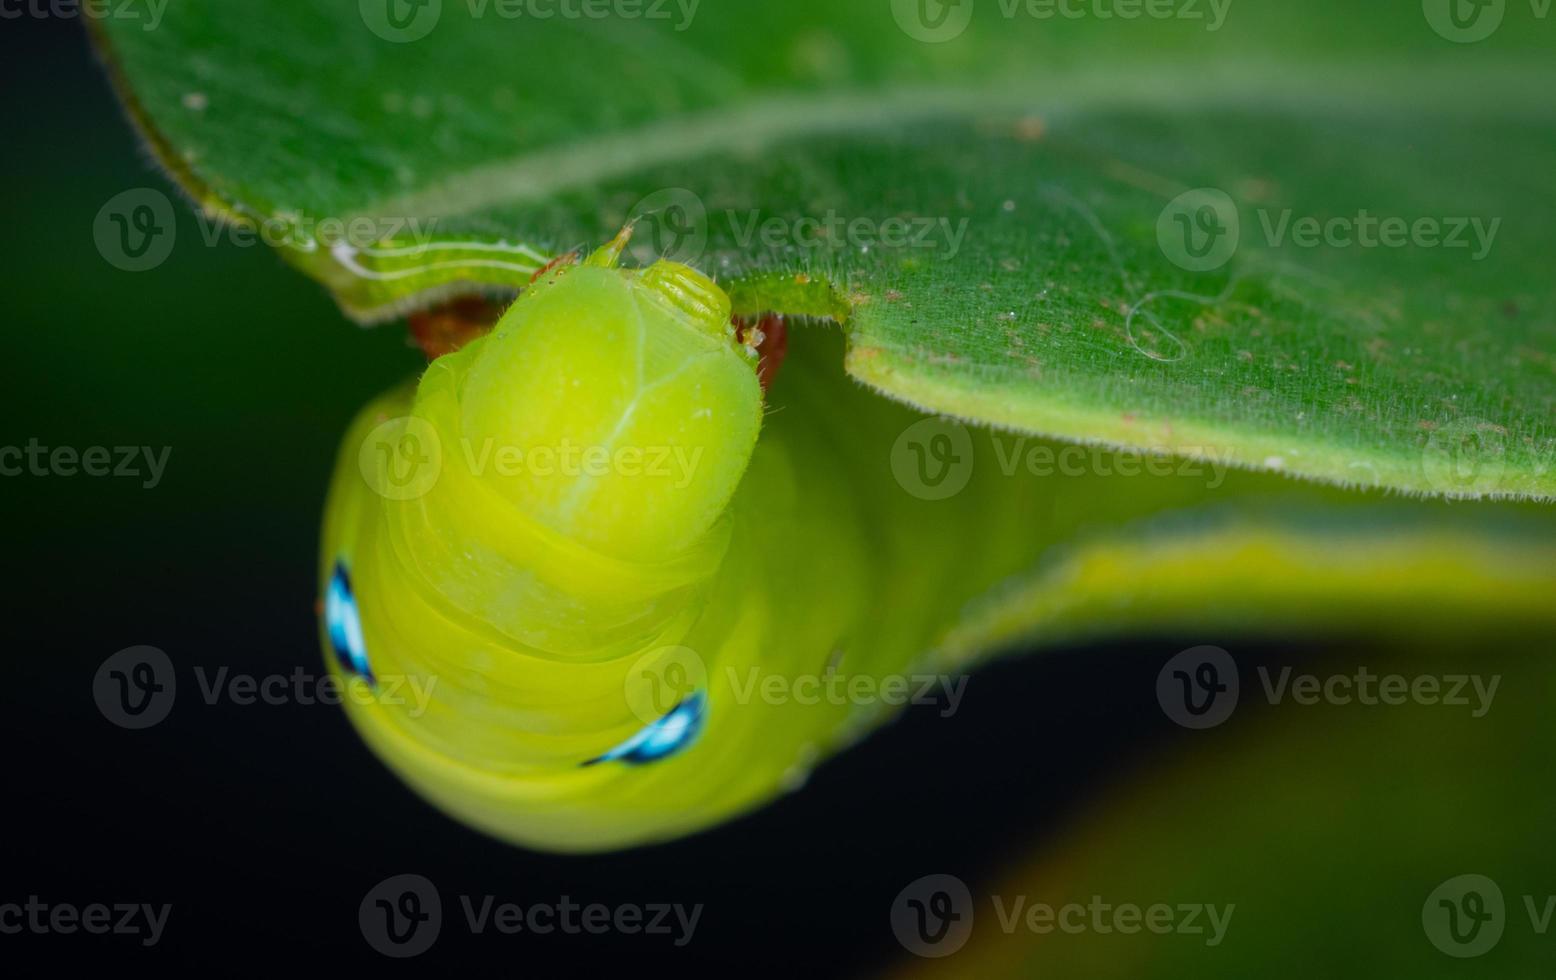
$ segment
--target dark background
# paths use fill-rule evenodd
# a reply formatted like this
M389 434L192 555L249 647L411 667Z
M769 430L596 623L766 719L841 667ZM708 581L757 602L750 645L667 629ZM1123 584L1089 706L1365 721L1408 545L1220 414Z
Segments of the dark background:
M368 948L357 926L358 903L381 878L410 871L430 877L444 897L445 928L416 968L478 967L503 976L596 976L628 970L856 975L904 958L888 925L893 896L917 876L945 871L984 886L1083 813L1095 795L1197 742L1237 738L1244 716L1211 733L1186 733L1161 716L1153 691L1161 662L1184 647L1215 642L1251 661L1297 662L1320 647L1309 638L1282 645L1199 635L1050 653L978 672L956 717L921 708L817 770L807 788L751 816L686 841L625 853L575 858L525 852L487 839L425 805L368 752L335 706L205 704L194 682L195 667L261 676L321 670L313 611L319 510L337 441L352 413L372 395L419 368L398 325L365 332L347 323L324 293L263 247L205 246L191 208L182 207L173 257L151 272L122 273L99 257L90 229L98 209L117 192L142 185L176 194L142 149L112 96L78 21L0 21L6 215L0 305L8 331L1 444L172 446L166 477L155 490L115 478L5 477L8 681L3 686L6 784L0 901L173 903L163 942L147 950L126 936L0 936L0 963L57 965L80 958L205 968L222 975L297 964L372 968L389 963ZM516 902L704 903L694 942L681 950L663 936L470 935L457 920L459 894ZM167 721L138 733L111 725L93 704L92 678L104 657L136 643L161 647L178 663L179 697Z

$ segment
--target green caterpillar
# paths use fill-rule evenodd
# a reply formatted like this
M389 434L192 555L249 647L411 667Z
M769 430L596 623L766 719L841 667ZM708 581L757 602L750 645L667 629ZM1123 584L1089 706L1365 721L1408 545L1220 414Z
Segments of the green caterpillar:
M347 433L327 504L320 571L323 641L331 671L371 694L345 700L353 722L377 754L438 806L493 835L528 847L591 851L673 837L715 824L801 785L814 765L928 691L961 692L974 657L1042 629L1049 640L1090 630L1182 625L1257 628L1306 620L1315 605L1372 617L1389 601L1411 608L1426 595L1447 618L1466 607L1543 617L1552 576L1548 553L1491 546L1426 512L1409 533L1370 522L1331 535L1267 520L1242 505L1254 500L1337 507L1355 496L1251 472L1207 482L1205 471L1171 467L1137 477L1042 478L995 463L1011 451L991 433L928 420L847 380L837 332L807 329L765 395L750 337L733 328L727 294L698 271L664 260L638 271L617 268L624 235L583 263L545 270L487 334L433 361L420 381L374 400ZM1140 521L1213 498L1222 515L1139 530ZM930 471L958 466L953 494ZM920 425L943 426L927 439L908 438Z

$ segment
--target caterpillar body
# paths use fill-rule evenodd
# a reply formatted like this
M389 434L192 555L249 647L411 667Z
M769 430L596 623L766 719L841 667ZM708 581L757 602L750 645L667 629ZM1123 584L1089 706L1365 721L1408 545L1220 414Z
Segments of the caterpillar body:
M351 423L331 482L320 563L321 637L330 671L367 694L344 699L352 721L373 750L425 797L463 821L515 844L556 851L600 851L683 835L724 821L802 784L813 767L923 694L925 676L955 687L973 657L1031 634L1205 624L1257 629L1307 622L1313 608L1378 621L1380 600L1394 601L1400 624L1453 624L1491 605L1512 617L1546 614L1549 558L1539 547L1494 576L1485 541L1455 530L1433 509L1403 510L1266 473L1208 473L1201 464L1121 478L1099 463L1051 478L1009 462L1023 442L957 426L918 442L904 437L931 420L848 380L836 331L805 330L765 393L753 334L732 328L728 296L703 274L668 261L624 271L620 238L582 263L545 269L487 333L434 360L420 380L379 397ZM1355 507L1332 534L1309 522L1269 519L1275 503L1286 512ZM930 473L970 459L950 486ZM1029 449L1078 450L1032 439Z
M332 672L372 687L372 698L347 700L353 721L374 750L435 803L504 840L540 848L590 851L674 836L717 822L799 784L818 759L891 715L902 700L837 697L826 689L902 676L966 598L1031 556L1026 548L964 546L1019 513L1019 501L996 505L976 487L933 507L902 492L864 498L846 475L856 460L873 459L890 482L878 439L913 416L866 393L824 381L820 370L789 370L778 381L765 426L756 357L730 325L729 302L717 285L692 269L662 260L638 272L618 269L619 240L581 264L552 270L524 291L489 334L433 361L419 383L387 393L363 410L346 436L327 505L321 566L322 636ZM390 689L428 691L423 704ZM953 549L978 560L941 561Z

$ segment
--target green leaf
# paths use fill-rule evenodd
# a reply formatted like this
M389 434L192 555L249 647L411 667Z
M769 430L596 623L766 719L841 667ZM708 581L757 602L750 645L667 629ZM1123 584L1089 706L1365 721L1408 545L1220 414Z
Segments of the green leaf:
M951 19L935 31L912 2L646 5L666 18L536 19L496 0L426 4L402 31L378 4L290 5L207 1L171 6L157 28L111 19L99 31L132 110L179 181L210 211L284 232L283 255L331 288L348 313L370 321L474 289L514 290L549 256L602 242L631 217L644 217L638 243L691 261L729 283L738 309L833 317L848 328L848 371L891 397L972 420L1070 439L1204 456L1325 481L1450 496L1556 496L1556 298L1548 268L1556 239L1556 131L1552 125L1556 29L1515 3L1488 39L1458 44L1433 3L1365 6L1332 0L1223 6L1179 0L1170 19L1102 17L1110 3L1083 4L1079 19L1040 16L1050 5L993 0L944 6ZM319 239L323 219L371 218L346 250ZM1327 226L1331 236L1308 248L1303 228Z
M1548 709L1556 681L1551 662L1515 633L1448 630L1434 643L1393 652L1345 650L1337 656L1239 664L1236 708L1221 726L1187 733L1078 813L1028 861L967 884L972 915L964 946L937 949L945 957L902 964L901 976L1269 977L1273 980L1321 976L1536 977L1551 961L1549 926L1556 862L1544 841L1556 804L1550 781L1534 778L1552 749ZM1476 875L1487 919L1479 930L1460 915L1456 942L1443 898ZM1161 930L1119 931L1116 913L1122 906L1171 906ZM1189 922L1180 908L1186 904L1216 906L1225 927L1217 937L1204 910ZM1070 931L1062 931L1031 909L1069 907ZM1298 694L1303 676L1319 680Z

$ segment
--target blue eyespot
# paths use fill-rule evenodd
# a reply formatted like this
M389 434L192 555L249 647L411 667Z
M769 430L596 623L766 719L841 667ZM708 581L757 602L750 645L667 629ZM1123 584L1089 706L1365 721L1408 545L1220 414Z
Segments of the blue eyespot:
M583 762L584 767L601 762L618 760L637 765L653 762L675 754L691 746L702 732L706 717L707 698L704 692L698 691L682 700L660 719L646 726L627 740L599 757Z
M327 632L332 649L343 668L362 677L370 683L374 682L367 655L359 613L346 569L342 562L337 562L325 590L324 613Z

